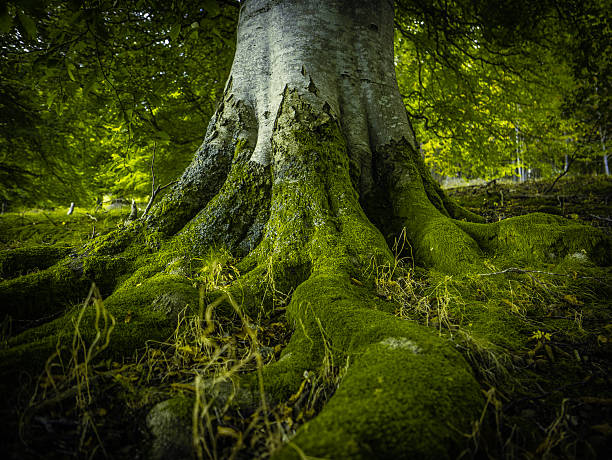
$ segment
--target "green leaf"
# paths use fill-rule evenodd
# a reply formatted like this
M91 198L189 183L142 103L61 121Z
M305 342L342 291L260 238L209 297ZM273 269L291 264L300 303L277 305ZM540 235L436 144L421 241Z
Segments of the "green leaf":
M3 8L3 9L0 13L0 33L7 33L11 30L13 18L9 15L7 8Z
M66 64L67 72L69 77L72 81L76 81L73 72L76 70L75 66L71 62L67 62Z
M83 94L86 95L91 91L95 91L98 87L98 79L96 74L95 74L90 77L90 78L86 83L83 88Z
M178 37L181 30L181 24L179 23L172 25L170 31L170 37L172 41L176 41Z
M36 26L34 20L30 17L23 13L19 12L18 14L18 18L26 34L29 39L34 39L37 35L37 31Z
M57 94L56 92L50 92L47 96L47 101L46 101L48 108L52 108L51 107L55 98Z

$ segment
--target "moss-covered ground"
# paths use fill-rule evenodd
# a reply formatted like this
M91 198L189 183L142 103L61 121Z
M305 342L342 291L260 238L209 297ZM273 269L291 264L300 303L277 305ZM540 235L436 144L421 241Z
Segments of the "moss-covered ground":
M261 376L266 363L285 363L291 355L285 350L294 329L285 316L291 293L281 292L272 279L266 280L274 307L267 315L251 319L240 312L222 315L218 303L206 303L208 292L217 290L239 275L236 261L225 251L212 251L181 270L186 297L193 296L190 309L177 312L180 322L174 333L148 342L147 346L128 356L106 355L107 341L120 340L121 329L141 320L127 307L112 318L95 288L84 305L72 306L69 333L61 338L70 355L39 357L47 365L41 377L24 375L14 398L1 406L0 429L8 458L151 458L151 408L168 399L189 429L187 437L199 458L266 458L304 423L319 413L333 393L349 407L351 395L336 391L343 377L359 381L376 378L376 369L350 368L324 343L323 367L304 373L298 390L284 401L268 403L255 396L233 391L231 380L242 375ZM481 417L465 435L462 458L606 458L612 448L612 282L611 270L595 266L580 252L532 267L528 258L490 259L482 273L449 275L413 267L409 248L401 237L395 249L396 261L393 265L371 266L369 273L347 280L347 292L361 290L363 283L374 282L379 302L394 309L397 316L407 320L406 328L429 328L460 351L472 367L487 405ZM599 177L569 177L544 194L549 183L495 184L446 191L460 204L491 222L531 212L556 214L610 232L612 221L612 180ZM39 250L30 260L10 258L5 251L0 262L1 273L35 274L72 249L87 243L94 231L101 234L118 226L127 216L128 210L92 214L77 210L72 217L62 212L31 211L0 216L0 249ZM398 350L398 361L407 354L418 355L411 342L398 336L363 349L372 355L380 348ZM94 312L96 340L86 342L80 332L83 309ZM163 298L149 292L157 315L172 310L175 279L167 279L173 294ZM214 402L203 388L211 378L230 383ZM14 334L10 321L4 321L0 346L6 348ZM449 401L427 400L413 411L442 409ZM360 401L355 401L354 410L343 410L343 424L360 412ZM370 425L371 439L383 438L385 426ZM317 424L335 423L324 416ZM381 396L392 387L381 385ZM123 301L119 291L112 302ZM228 296L226 306L237 301Z
M128 218L130 209L128 205L121 208L116 208L112 210L76 207L71 215L67 215L67 208L50 210L44 209L32 209L9 212L0 215L0 251L18 248L37 246L51 246L74 247L84 244L94 236L106 233L115 228Z

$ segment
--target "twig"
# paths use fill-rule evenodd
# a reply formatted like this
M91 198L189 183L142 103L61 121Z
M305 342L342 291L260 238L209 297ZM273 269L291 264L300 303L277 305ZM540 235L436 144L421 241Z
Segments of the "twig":
M534 273L555 276L568 277L576 279L591 279L599 281L603 284L607 285L607 283L595 277L577 276L566 274L557 273L538 270L530 270L522 269L515 267L511 267L497 272L483 273L475 275L477 276L489 276L503 274L512 273L527 274Z
M173 181L163 186L159 186L155 187L155 176L154 167L156 147L156 142L153 147L153 153L151 163L152 188L151 196L141 217L143 217L147 214L151 207L158 193L163 190L177 183L179 181Z
M58 226L57 225L46 213L42 212L42 213L54 226Z
M554 187L558 181L560 179L567 174L571 166L578 157L578 153L582 145L577 145L577 146L572 153L568 158L567 166L562 173L560 173L550 186L542 193L545 194L553 190ZM595 130L595 128L593 128L590 133L586 137L586 139L589 139Z
M570 277L573 275L564 274L549 272L538 270L529 270L512 267L496 272L492 272L488 273L477 274L477 276L488 276L509 273L518 273L522 274L535 273L550 275L555 276L563 276Z
M591 217L601 220L609 222L612 222L612 219L608 217L604 217L595 215L594 214L590 214Z
M535 277L528 273L529 274L527 274L532 281L542 287L547 293L553 297L554 297L554 294L547 288L545 284L540 281Z
M548 192L552 191L556 184L561 178L567 174L571 166L576 159L577 157L576 153L577 149L569 158L568 160L567 167L557 176L553 182L543 193L544 194L548 193Z

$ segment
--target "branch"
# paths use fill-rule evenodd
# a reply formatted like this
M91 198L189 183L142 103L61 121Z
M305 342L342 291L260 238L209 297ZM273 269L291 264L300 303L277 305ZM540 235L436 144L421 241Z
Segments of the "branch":
M578 276L567 274L558 273L550 272L539 270L532 270L522 269L515 267L512 267L496 272L494 272L477 274L476 276L489 276L503 274L511 273L526 274L534 273L548 275L553 276L568 277L576 279L591 279L596 280L604 284L608 284L603 281L599 279L594 277Z
M536 273L549 275L556 276L564 276L571 277L572 275L549 272L538 270L531 270L521 269L516 267L512 267L497 272L493 272L487 273L477 274L477 276L487 276L503 274L510 273L521 273L519 274Z
M570 156L568 157L568 161L567 168L560 174L557 177L553 182L550 187L549 187L542 193L545 194L551 191L554 187L560 178L561 179L564 175L566 175L569 170L571 166L578 157L578 153L580 148L579 144L574 150ZM592 135L596 128L592 128L585 138L590 140Z
M43 216L47 218L54 226L55 226L59 225L51 219L45 212L42 212Z
M154 166L156 147L156 142L153 148L153 153L151 163L152 187L151 197L150 198L141 217L141 218L145 216L149 211L152 206L155 199L158 194L163 190L177 183L179 181L173 181L163 186L159 186L155 187L155 177Z
M612 222L612 219L608 217L599 216L592 214L590 214L590 216L596 219L601 220L608 222Z
M562 177L566 175L570 168L572 164L573 164L577 157L576 153L578 149L576 149L573 154L568 157L568 161L567 166L555 179L551 185L543 192L544 195L551 191L552 191L556 184Z

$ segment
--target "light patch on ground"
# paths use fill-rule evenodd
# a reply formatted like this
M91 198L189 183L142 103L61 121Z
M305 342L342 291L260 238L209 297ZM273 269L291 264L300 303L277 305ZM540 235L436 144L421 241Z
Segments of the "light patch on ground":
M586 253L582 252L577 252L568 256L569 258L577 260L583 262L588 262L589 259Z
M421 349L412 341L406 338L402 337L388 337L381 341L381 344L393 349L405 349L410 351L416 354L421 352Z

